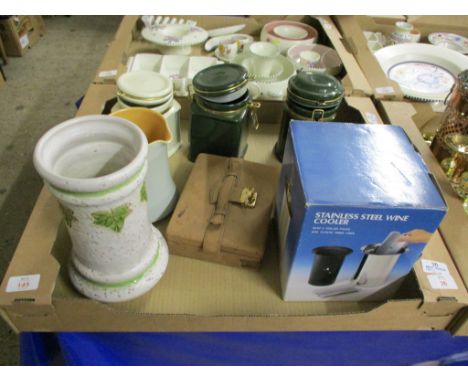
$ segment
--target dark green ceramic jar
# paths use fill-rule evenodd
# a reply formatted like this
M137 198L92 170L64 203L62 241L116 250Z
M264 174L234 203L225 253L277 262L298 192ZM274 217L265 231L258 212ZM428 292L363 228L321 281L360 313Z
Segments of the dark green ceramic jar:
M204 153L232 157L243 157L247 149L247 139L250 125L252 124L251 112L248 104L250 99L249 97L236 108L233 108L229 105L214 104L201 98L197 95L194 95L191 106L189 137L190 141L190 148L189 159L194 162L199 153Z
M329 122L334 120L338 109L343 98L344 92L342 84L334 77L325 73L319 72L305 72L301 71L290 79L288 83L287 96L286 103L283 112L278 140L275 146L275 153L279 160L282 161L286 141L289 129L291 119Z
M257 125L255 113L247 87L247 72L241 65L224 64L210 67L203 70L196 75L193 80L194 93L190 109L189 140L190 144L189 159L194 162L199 153L204 153L232 157L243 157L247 149L247 139L250 127Z

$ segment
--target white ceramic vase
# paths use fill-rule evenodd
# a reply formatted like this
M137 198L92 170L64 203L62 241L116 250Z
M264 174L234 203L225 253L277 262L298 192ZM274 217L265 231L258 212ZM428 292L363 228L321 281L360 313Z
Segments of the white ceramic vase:
M68 268L71 282L81 293L90 298L106 302L117 302L132 299L145 293L157 283L167 267L168 257L167 244L159 231L151 225L148 216L145 176L147 171L148 144L145 136L139 128L131 122L111 116L87 116L68 120L56 126L43 135L37 144L34 153L34 165L49 189L59 202L72 243L71 259Z

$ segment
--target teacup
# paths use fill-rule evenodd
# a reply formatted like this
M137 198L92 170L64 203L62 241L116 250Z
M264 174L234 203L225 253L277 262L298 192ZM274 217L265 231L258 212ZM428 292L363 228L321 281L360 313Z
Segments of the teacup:
M249 45L249 50L252 55L252 57L254 64L254 72L257 77L266 78L270 77L273 74L277 75L277 73L273 73L275 68L275 64L278 65L275 58L279 56L281 51L279 47L271 43L267 42L256 42Z
M309 50L307 51L303 51L299 53L299 64L302 66L311 68L315 66L320 61L321 57L320 53L313 51Z
M374 52L378 50L383 48L383 45L378 41L370 41L370 39L367 43L368 46L371 51Z
M392 40L393 44L397 44L408 43L413 42L411 38L411 33L393 32L390 34L391 42Z
M274 58L280 55L280 49L278 46L268 42L255 42L251 44L250 43L249 49L252 54L260 58Z
M238 54L242 52L243 48L243 44L241 40L237 39L232 39L230 40L222 41L218 46L221 56L228 58L232 58L234 57Z
M421 37L421 33L420 31L416 29L412 29L410 32L410 38L411 42L412 42L416 43L420 41Z
M399 33L409 33L414 28L412 24L404 21L397 21L395 24L395 31Z

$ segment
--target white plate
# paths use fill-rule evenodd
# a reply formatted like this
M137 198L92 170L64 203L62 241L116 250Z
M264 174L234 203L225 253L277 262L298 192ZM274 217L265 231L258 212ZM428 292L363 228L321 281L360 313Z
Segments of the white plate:
M143 38L158 45L165 46L174 47L189 46L201 43L208 38L208 32L200 27L184 24L168 24L162 25L155 25L152 29L144 27L141 33Z
M375 52L376 57L387 76L399 84L405 96L416 99L426 101L444 101L451 89L455 81L456 76L462 71L468 68L468 58L460 53L444 48L428 44L408 43L396 45L386 47Z
M254 40L252 36L245 34L230 34L222 36L211 38L205 43L204 48L207 51L211 51L216 48L217 48L220 43L225 41L236 40L240 40L242 43L247 44L251 43Z
M150 98L152 99L165 97L172 92L172 83L171 79L164 75L151 71L133 71L135 72L125 73L120 76L117 81L117 86L119 90L131 97L142 98Z
M456 34L441 32L438 32L429 34L428 39L431 44L448 48L459 52L463 54L468 54L468 38Z

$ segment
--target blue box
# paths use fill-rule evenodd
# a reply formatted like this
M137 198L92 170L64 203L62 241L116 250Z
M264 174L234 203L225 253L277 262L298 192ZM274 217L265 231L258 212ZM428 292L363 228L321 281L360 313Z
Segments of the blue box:
M327 300L349 301L385 299L389 297L412 268L432 234L437 228L448 209L434 180L422 159L401 127L389 125L367 125L344 123L328 123L301 121L292 121L286 145L276 202L280 255L280 273L284 299L294 301Z

